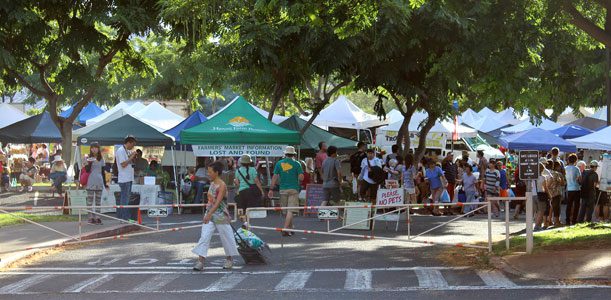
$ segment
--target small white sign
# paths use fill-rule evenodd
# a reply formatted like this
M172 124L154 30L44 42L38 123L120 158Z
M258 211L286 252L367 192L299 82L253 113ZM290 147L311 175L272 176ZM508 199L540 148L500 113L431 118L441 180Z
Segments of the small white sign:
M266 157L280 157L284 156L285 145L193 145L193 152L195 156L203 156L207 157L216 156L229 156L238 157L245 154L248 154L252 156Z
M318 212L318 218L321 220L335 220L339 218L339 210L337 209L319 209Z
M144 185L155 185L156 179L156 177L152 176L145 176L144 179Z
M266 218L267 216L267 211L263 210L255 210L253 211L249 211L248 214L249 218L256 219Z
M404 193L402 189L394 188L396 189L379 189L377 193L377 205L400 205L404 203Z
M151 217L167 217L168 215L168 208L151 208L149 209L148 210L148 216Z
M397 213L393 213L395 214L389 214L381 216L377 214L375 220L378 221L382 221L395 222L400 220L400 215Z

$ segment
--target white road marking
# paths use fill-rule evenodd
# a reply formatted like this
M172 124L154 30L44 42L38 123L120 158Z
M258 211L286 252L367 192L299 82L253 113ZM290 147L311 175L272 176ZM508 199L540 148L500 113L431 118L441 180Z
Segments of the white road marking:
M500 287L513 287L517 286L517 285L505 276L505 275L498 271L477 271L478 276L482 279L487 286Z
M225 275L218 280L202 291L209 292L220 292L230 290L237 286L241 282L248 276L246 274L234 273L230 273Z
M369 270L357 270L353 269L347 271L344 289L348 290L370 290L372 287L372 272Z
M160 274L146 281L134 288L133 291L142 292L152 291L156 291L162 288L171 282L180 277L180 274Z
M129 271L138 270L192 270L192 267L168 266L126 266L122 267L55 267L51 268L47 267L32 267L11 269L19 272L34 271L94 271L117 270L125 270ZM466 270L471 268L469 267L391 267L387 268L373 268L361 269L359 270L380 271L403 271L426 270ZM274 270L270 272L287 272L298 271L321 272L344 272L352 269L344 268L326 268L324 269L297 270L279 271ZM222 267L206 267L206 269L222 269ZM235 265L233 269L240 269L244 267ZM5 273L11 273L10 271Z
M280 282L276 286L274 290L278 291L299 290L303 289L310 276L313 274L309 271L298 271L296 272L291 272L286 274Z
M443 276L439 270L421 269L416 269L414 272L416 273L419 283L419 287L430 288L443 288L448 287L448 284Z
M64 292L73 293L77 293L85 291L90 291L113 279L113 276L109 275L104 275L100 277L98 277L98 276L90 278L90 279L77 283L71 286L64 290Z
M48 278L53 277L53 275L35 275L21 280L11 284L4 286L0 288L0 294L8 293L9 294L15 293L22 292L26 289L43 281Z

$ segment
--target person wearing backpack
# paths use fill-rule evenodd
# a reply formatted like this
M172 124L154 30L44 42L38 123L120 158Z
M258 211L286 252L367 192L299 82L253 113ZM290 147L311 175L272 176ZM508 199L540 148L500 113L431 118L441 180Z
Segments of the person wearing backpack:
M367 156L365 152L366 144L362 142L358 142L357 147L357 152L353 153L350 157L350 169L353 179L359 177L361 172L361 164L363 160ZM352 188L354 189L352 190L359 191L359 200L363 200L360 197L360 187L361 185L360 180L353 180L353 185L357 186Z
M235 185L239 186L238 191L238 197L237 199L238 209L242 209L245 214L247 208L252 207L257 207L261 206L261 201L263 193L262 185L257 175L257 171L253 166L253 162L249 154L245 154L240 157L239 162L241 166L237 171L234 181Z
M598 165L598 161L594 160L590 162L590 169L585 170L582 174L581 191L581 203L578 217L577 222L579 223L592 221L592 216L596 202L596 186L599 180L598 174L596 172Z
M359 192L362 199L367 199L373 204L375 204L377 195L377 191L380 183L384 181L385 177L383 169L382 170L383 161L376 157L374 149L367 149L366 154L367 156L362 160L361 165L361 172L359 178L362 182Z

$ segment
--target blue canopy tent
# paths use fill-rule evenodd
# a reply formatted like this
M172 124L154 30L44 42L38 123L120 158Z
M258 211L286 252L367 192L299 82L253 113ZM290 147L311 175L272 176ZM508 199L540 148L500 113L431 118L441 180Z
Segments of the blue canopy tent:
M564 139L570 139L580 137L594 132L595 131L576 125L566 125L559 128L549 131L552 133Z
M499 138L499 144L506 148L514 150L530 150L549 151L554 147L558 147L560 151L567 152L576 152L576 146L573 144L565 140L546 130L538 128L534 128L529 130L506 136Z
M105 111L94 103L90 102L88 105L83 108L75 120L76 122L81 124L85 124L87 120L91 119L98 116ZM74 107L77 104L75 103L68 109L59 114L60 117L65 118L69 117L73 111Z
M60 131L51 118L49 112L45 111L43 113L25 119L0 129L0 140L3 144L8 143L30 144L35 143L60 143L62 140L62 136Z
M196 111L184 120L174 127L164 132L164 133L174 137L175 139L176 145L180 145L180 132L183 130L188 129L195 126L200 124L206 121L207 119L200 111ZM186 145L189 146L191 145Z

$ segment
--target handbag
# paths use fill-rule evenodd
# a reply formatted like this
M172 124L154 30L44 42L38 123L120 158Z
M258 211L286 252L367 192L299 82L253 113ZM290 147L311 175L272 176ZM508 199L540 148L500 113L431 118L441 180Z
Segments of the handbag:
M88 168L86 167L81 170L79 178L79 182L81 186L86 186L88 182L88 180L90 173L91 169L87 170Z
M367 163L370 170L369 174L368 174L370 179L374 181L375 184L379 184L383 183L386 179L386 174L382 168L378 166L371 166L369 160L370 159L367 159Z

